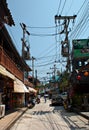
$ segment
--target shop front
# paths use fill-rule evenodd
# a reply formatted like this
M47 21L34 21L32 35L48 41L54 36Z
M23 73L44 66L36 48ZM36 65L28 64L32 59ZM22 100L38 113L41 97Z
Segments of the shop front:
M27 101L26 100L26 95L30 93L29 92L25 85L24 86L23 82L16 78L14 82L14 86L13 95L12 99L14 108L20 107L24 107Z
M12 95L14 83L14 77L15 79L14 75L13 75L2 66L0 64L0 105L5 105L5 110L7 111L12 109L13 108L12 99Z
M1 106L3 104L5 104L6 111L12 109L13 108L12 99L13 85L13 80L7 77L4 77L0 75L0 102Z
M5 112L9 111L7 110L12 110L18 107L22 107L25 106L28 101L29 94L29 92L30 94L29 89L28 90L22 81L18 79L8 71L2 66L0 64L0 104L1 106L4 105L5 107ZM2 110L2 109L0 106L0 110Z

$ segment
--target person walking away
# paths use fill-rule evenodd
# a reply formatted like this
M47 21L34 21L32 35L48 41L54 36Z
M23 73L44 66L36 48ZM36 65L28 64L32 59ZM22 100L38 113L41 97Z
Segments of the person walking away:
M44 98L45 102L45 104L47 100L46 95L47 94L44 94Z

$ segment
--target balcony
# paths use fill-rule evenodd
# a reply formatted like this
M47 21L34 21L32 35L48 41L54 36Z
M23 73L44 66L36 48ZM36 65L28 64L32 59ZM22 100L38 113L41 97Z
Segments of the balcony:
M6 53L3 49L4 48L0 47L0 65L2 65L4 67L11 73L19 79L23 81L24 77L24 74L16 65Z

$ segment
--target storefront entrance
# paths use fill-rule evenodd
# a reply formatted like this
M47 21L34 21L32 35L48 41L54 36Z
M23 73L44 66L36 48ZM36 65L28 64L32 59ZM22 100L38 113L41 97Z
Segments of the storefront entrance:
M7 111L13 108L12 98L13 84L13 80L8 77L1 75L0 76L0 104L5 104L5 110Z

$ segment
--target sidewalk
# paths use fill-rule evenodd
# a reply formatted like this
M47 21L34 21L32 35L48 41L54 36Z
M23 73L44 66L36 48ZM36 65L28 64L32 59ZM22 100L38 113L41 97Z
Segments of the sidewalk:
M72 110L85 118L89 120L89 112L83 112L75 108Z
M79 112L80 115L89 120L89 112Z
M6 115L2 118L0 120L0 130L9 130L10 126L24 113L28 108L26 107L24 108L20 108L16 111L13 112Z

